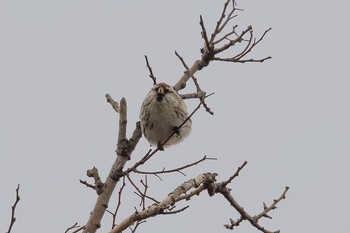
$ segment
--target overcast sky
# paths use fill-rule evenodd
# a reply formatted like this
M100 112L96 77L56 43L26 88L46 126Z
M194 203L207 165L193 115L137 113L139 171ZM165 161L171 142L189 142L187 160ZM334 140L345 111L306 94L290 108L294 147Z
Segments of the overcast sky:
M108 92L116 101L125 96L128 103L128 132L130 136L138 119L140 104L152 85L144 59L146 54L159 81L174 84L185 70L173 53L176 49L190 65L201 56L199 50L203 44L200 34L199 15L203 15L208 31L211 31L221 11L224 1L195 0L191 1L89 1L0 0L0 209L0 231L6 232L10 219L11 207L15 199L15 188L19 183L21 200L16 210L17 221L12 232L63 232L74 223L85 224L96 200L96 194L79 183L79 179L87 180L86 171L96 165L104 181L114 160L118 126L118 117L103 96ZM349 5L346 1L296 1L249 0L237 2L239 7L244 9L234 21L241 31L252 24L257 38L271 26L272 30L248 58L274 57L264 63L238 64L215 62L196 74L203 90L216 93L206 101L215 113L213 117L201 110L194 114L192 134L183 143L158 154L142 170L157 170L185 165L204 156L215 157L218 161L207 161L180 174L162 175L162 181L155 177L149 177L149 194L160 200L181 183L204 172L217 172L219 181L227 178L247 159L248 164L239 177L229 186L237 200L252 215L261 213L264 201L269 204L283 192L285 186L291 186L287 196L271 214L272 220L263 220L261 224L271 230L281 229L284 233L301 232L347 232L350 203L349 175L350 131L349 33L347 29L350 18L348 13ZM140 226L139 232L229 232L222 225L239 216L219 194L211 198L204 193L187 203L179 203L178 207L190 205L189 209L176 215L152 218ZM139 203L130 187L122 200L124 207L119 220L133 213ZM143 156L150 146L142 138L127 168ZM100 233L110 229L111 217L106 213ZM235 232L258 232L245 223ZM187 103L190 110L195 108L197 101L190 99ZM112 211L117 197L116 191L109 206ZM194 85L190 83L184 92L194 92ZM143 177L134 176L136 184Z

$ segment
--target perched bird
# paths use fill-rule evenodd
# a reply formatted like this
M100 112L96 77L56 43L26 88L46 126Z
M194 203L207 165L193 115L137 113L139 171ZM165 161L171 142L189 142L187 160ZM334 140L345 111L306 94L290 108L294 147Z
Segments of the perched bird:
M142 104L140 114L140 121L143 134L150 144L156 146L161 150L165 147L181 142L184 138L188 136L191 130L192 122L189 118L181 128L178 127L189 117L186 104L177 92L169 85L165 83L159 83L154 85L145 98ZM168 136L175 132L173 136L163 145L161 145Z

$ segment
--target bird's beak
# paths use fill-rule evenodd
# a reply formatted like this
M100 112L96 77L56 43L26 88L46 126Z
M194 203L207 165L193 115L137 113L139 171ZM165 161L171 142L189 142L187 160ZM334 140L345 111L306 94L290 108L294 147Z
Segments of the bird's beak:
M157 91L157 94L160 95L164 95L165 91L163 86L160 86Z

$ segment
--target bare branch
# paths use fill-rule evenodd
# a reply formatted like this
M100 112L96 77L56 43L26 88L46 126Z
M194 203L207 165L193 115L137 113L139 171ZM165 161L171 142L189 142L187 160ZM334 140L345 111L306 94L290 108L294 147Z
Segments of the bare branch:
M131 233L135 233L138 227L142 224L146 222L145 220L141 221L136 222L135 227L132 229L130 226L129 228L131 231Z
M252 31L248 31L250 32L250 36L247 44L245 48L238 54L232 57L228 58L214 57L213 60L231 62L241 63L250 62L263 62L266 60L271 59L271 56L266 57L261 59L241 59L245 56L252 51L253 48L259 43L260 43L265 36L271 29L270 27L269 29L265 31L261 37L260 36L259 40L254 39L254 41L252 44L253 38L253 33Z
M217 192L221 193L232 206L241 214L241 218L243 218L243 220L248 220L252 226L265 233L279 233L279 230L275 231L270 231L261 226L258 222L261 217L266 217L267 213L271 210L276 208L276 204L281 200L285 198L285 195L288 190L287 186L285 190L280 198L274 201L274 202L270 207L265 209L262 213L257 216L252 216L247 213L242 206L240 206L231 194L229 189L227 187L221 186L220 187L217 191ZM234 226L237 226L237 223L235 223L231 225L227 225L229 229L233 229Z
M236 34L235 30L238 26L239 25L235 25L232 27L232 31L226 34L219 39L213 42L214 45L218 44L224 40L230 40L229 37L234 34L237 35L237 32Z
M82 184L92 189L96 190L96 186L88 183L87 181L79 180L81 184Z
M190 68L187 68L187 70L177 83L174 85L174 89L178 91L182 89L186 86L187 81L198 71L209 65L210 61L220 61L241 63L250 62L263 62L271 58L270 56L258 59L243 59L247 54L251 52L254 47L263 39L266 34L270 29L266 30L259 40L252 43L253 34L253 30L252 26L249 26L238 35L235 31L237 25L233 26L230 32L220 35L226 27L229 27L231 20L235 18L234 12L241 9L236 8L234 0L227 0L224 5L223 10L217 22L216 26L214 30L211 34L211 38L209 40L207 30L204 24L204 20L202 16L200 16L200 20L201 34L204 41L204 46L201 50L202 55L201 59L196 61ZM222 58L220 55L222 52L227 51L238 43L242 43L243 42L247 43L246 47L241 52L228 58ZM220 42L225 41L224 40L229 42L223 45L220 45ZM245 39L245 35L249 33L250 35L249 39ZM233 9L228 9L231 1L231 8ZM219 36L219 40L215 38Z
M191 98L198 98L201 100L204 107L208 113L212 115L214 114L205 102L204 100L206 93L207 92L202 91L202 90L199 85L197 78L196 79L192 73L191 77L196 87L197 93L183 95L179 95L184 99ZM187 71L184 71L189 73L189 68L183 58L183 57L178 54L176 50L175 52L176 56L177 56Z
M122 193L126 185L125 181L125 177L123 177L123 182L121 188L119 189L118 196L118 202L114 212L113 214L111 211L105 210L108 212L112 215L112 225L111 229L113 229L113 228L116 224L115 225L117 214L121 205L121 201Z
M76 229L75 231L71 232L73 233L76 233L80 231L85 227L83 225L82 227L77 224L79 223L75 223L75 224L68 228L66 228L68 229L64 232L67 233L71 230ZM79 228L77 229L75 228Z
M256 42L256 39L254 39L254 43L250 46L249 47L248 45L248 49L245 49L243 53L237 57L234 57L238 60L239 60L251 51L256 45L262 41L265 36L272 28L270 28L266 30L265 31L261 37ZM250 41L249 40L249 45L250 45L251 41L251 39L253 36L252 32L251 34Z
M239 225L243 220L244 222L244 218L241 214L241 217L235 221L232 219L228 219L230 220L230 224L224 224L224 227L228 228L226 229L234 230L232 229L236 226L240 226Z
M66 231L65 232L65 233L69 232L69 230L79 227L77 222L70 227L68 227Z
M239 167L238 168L236 172L230 177L225 181L221 182L222 187L223 186L227 186L227 184L229 184L234 178L238 177L241 170L246 166L248 162L247 161L243 161L245 162Z
M118 102L115 102L112 97L108 94L105 95L105 96L107 100L107 102L111 104L114 110L115 110L118 114L120 110Z
M87 171L87 176L90 177L94 178L95 184L94 188L96 191L99 196L103 191L103 187L104 185L100 178L98 171L98 169L94 167L93 168ZM87 186L91 187L88 185L87 185Z
M136 169L135 170L134 172L136 173L143 174L154 174L152 175L158 174L171 173L176 172L180 172L180 171L193 166L197 165L202 162L206 160L216 160L216 158L209 158L206 156L205 156L199 160L194 162L181 167L176 168L167 170L164 169L160 171L147 172L145 171L140 171ZM182 174L184 175L185 174L181 173Z
M262 212L256 216L254 217L257 219L259 219L263 217L272 218L266 214L268 213L268 212L272 210L277 208L277 205L281 200L286 198L286 194L289 189L289 187L285 187L285 189L281 196L277 199L274 200L272 204L268 207L267 207L265 203L263 203L264 208L263 212Z
M206 185L201 184L201 185L194 190L187 194L182 195L179 199L179 201L181 200L185 200L187 201L191 199L191 197L196 196L197 196L203 191L207 189Z
M120 114L119 127L118 141L116 153L117 153L117 159L119 162L115 168L113 170L111 174L112 178L116 180L123 176L123 171L122 171L127 161L130 160L131 154L134 150L139 140L142 136L141 125L140 127L140 122L136 122L136 128L133 133L132 137L128 140L126 138L126 127L127 121L126 116L126 102L124 97L121 101L122 103L123 99L124 99L125 103L125 104L122 105L125 106L125 112L124 112Z
M120 141L127 139L126 138L126 134L127 120L127 108L126 99L123 97L120 102L119 126L118 139L118 143L124 143ZM129 157L127 154L126 157Z
M85 227L85 225L78 228L78 229L72 232L72 233L76 233L84 229Z
M245 36L248 32L252 32L252 26L248 26L245 30L243 30L239 36L232 40L229 40L229 42L221 47L217 48L216 48L214 53L217 54L218 54L230 48L231 47L232 47L238 42L242 42L243 40L244 34Z
M208 190L210 195L214 195L215 193L219 193L223 195L230 204L239 212L241 216L238 220L234 221L235 220L230 219L230 224L225 224L224 226L229 229L233 229L234 227L239 225L243 220L248 220L251 224L253 226L259 230L265 233L276 233L280 231L273 232L268 230L261 226L258 222L262 217L271 218L267 213L272 210L277 208L277 203L286 198L286 193L289 189L287 186L281 196L277 199L276 199L268 208L264 202L264 210L259 214L255 216L252 216L246 212L242 206L238 204L238 203L230 193L230 189L226 187L234 178L238 176L240 171L241 171L247 163L246 160L237 170L234 175L225 181L218 183L213 184L209 184Z
M105 181L103 191L98 197L93 210L90 215L89 219L84 229L83 233L94 233L100 227L100 223L103 216L106 211L111 196L118 181L123 175L122 171L126 162L130 157L131 154L138 142L142 135L140 124L136 124L136 128L130 140L126 140L126 126L127 120L126 116L127 111L127 107L125 98L122 98L120 102L120 107L117 112L119 112L119 128L117 150L116 149L117 157L113 164L108 176ZM107 94L106 96L107 100L114 100ZM113 105L114 109L114 105L112 101L107 101Z
M162 201L160 203L154 204L143 211L134 213L127 218L114 228L110 233L120 233L135 222L144 220L151 217L164 213L164 210L176 203L179 199L184 193L192 188L197 187L201 184L207 182L214 182L217 174L208 173L204 173L195 178L188 181L184 183L178 187L173 191Z
M234 3L235 2L231 0L227 0L225 4L224 5L222 13L218 21L217 20L216 29L215 27L214 31L211 36L210 42L212 45L217 34L219 34L224 28L227 24L232 18L233 17L231 17L235 10ZM226 16L225 15L227 8L228 4L232 1L233 2L233 6L231 11L225 21L221 26L221 24L223 20Z
M206 93L207 92L200 91L195 93L179 94L182 99L192 99L197 98L202 99L200 98L205 97Z
M148 198L149 199L156 203L159 203L159 201L158 201L154 198L151 197L147 195L138 188L137 186L132 180L129 174L127 174L125 175L127 179L128 179L130 183L130 184L138 191L134 193L139 196L142 199Z
M188 208L190 207L188 206L186 206L182 208L177 210L165 212L161 213L164 215L176 214L181 212L187 209Z
M210 44L206 30L203 19L203 18L200 14L200 25L202 30L201 34L205 44L205 46L208 50L210 48Z
M12 209L11 214L11 219L9 227L7 233L10 233L16 220L15 213L16 208L18 203L20 200L19 191L20 185L19 183L16 189L16 199L13 206L10 208Z
M146 202L144 197L147 195L147 191L149 186L148 187L148 182L146 174L145 176L145 183L142 179L140 182L143 186L144 187L144 191L143 191L141 200L140 207L142 204L142 210L146 210L145 209Z
M155 75L154 75L151 67L148 60L148 58L145 54L146 65L150 73L149 77L153 80L153 85L155 85L157 83Z
M259 63L263 62L272 58L273 57L269 56L261 59L249 59L243 60L245 59L235 60L231 58L214 58L214 60L223 61L230 62L241 63L254 62Z
M159 148L154 149L156 150L151 150L151 149L146 153L142 159L138 161L131 167L127 169L124 172L125 175L133 171L138 167L142 165L152 157L155 153L159 151Z

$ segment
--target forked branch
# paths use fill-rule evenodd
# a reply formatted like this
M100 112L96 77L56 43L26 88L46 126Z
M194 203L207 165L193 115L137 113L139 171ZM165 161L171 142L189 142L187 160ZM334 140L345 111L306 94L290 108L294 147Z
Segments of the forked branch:
M259 59L251 58L247 59L245 58L253 49L265 36L272 28L267 29L261 37L257 40L254 38L252 26L248 26L240 33L236 32L238 25L230 25L233 19L236 17L235 12L240 9L236 8L236 4L234 0L227 0L224 5L223 10L212 33L208 36L208 31L205 25L203 17L201 15L199 23L201 28L201 35L204 41L204 46L201 50L202 55L201 59L196 61L191 67L187 68L180 80L175 84L174 89L178 91L182 89L186 86L186 82L198 71L209 65L210 61L222 61L239 63L252 62L263 62L271 58L270 55ZM226 51L230 54L230 49L239 43L246 43L243 50L228 57L224 58L221 54ZM231 29L224 33L225 29L231 27Z
M213 173L206 173L200 175L194 179L189 180L178 187L173 191L162 201L158 203L154 204L146 209L140 212L136 212L132 214L115 227L109 233L119 233L121 232L134 223L160 214L164 214L165 210L176 203L181 197L185 193L192 188L197 187L204 183L210 182L214 182L217 174Z
M249 221L251 225L255 227L257 229L265 233L277 233L281 232L279 230L275 231L271 231L267 229L259 224L259 220L264 217L267 218L271 219L273 217L271 217L267 214L272 210L277 208L277 202L278 204L281 200L286 198L286 194L289 188L287 186L281 196L277 199L268 207L267 207L265 203L263 204L264 208L264 209L260 214L253 216L247 213L244 208L240 205L238 203L231 194L229 189L227 187L223 186L218 186L218 188L215 192L221 193L232 206L239 212L241 216L238 220L234 221L235 220L230 219L230 224L225 224L224 226L228 229L234 229L234 227L239 225L240 223L241 222L245 220Z
M93 210L90 215L89 219L84 229L83 233L90 233L95 232L100 227L100 223L108 206L109 200L119 179L124 175L122 171L127 160L129 160L131 154L142 135L141 129L139 124L136 124L136 128L133 133L132 137L128 140L126 137L127 115L127 107L125 98L122 98L119 104L119 108L116 108L116 102L107 94L106 96L107 100L119 114L119 129L117 147L116 154L117 152L117 157L115 161L105 182L99 194Z

